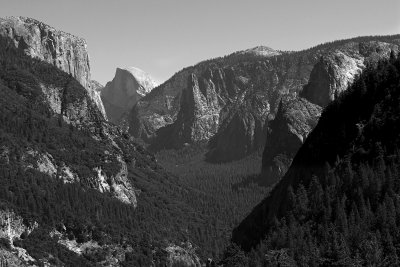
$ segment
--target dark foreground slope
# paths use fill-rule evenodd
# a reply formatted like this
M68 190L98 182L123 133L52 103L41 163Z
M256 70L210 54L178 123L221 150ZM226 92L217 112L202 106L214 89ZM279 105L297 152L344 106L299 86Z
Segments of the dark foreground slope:
M178 185L176 177L166 173L156 162L154 157L117 128L106 122L86 91L74 78L49 64L30 57L12 46L7 39L0 37L0 255L28 255L19 259L22 264L49 264L53 266L94 266L100 264L107 266L137 266L164 265L170 260L168 247L176 248L175 253L181 251L175 245L190 241L206 251L212 249L202 234L211 219L197 212L185 202L197 194L189 189ZM199 260L191 253L196 249L185 243L191 251L185 252L187 262ZM9 266L18 260L8 258Z
M368 67L347 91L324 110L318 124L309 136L295 157L291 166L286 174L266 199L253 209L252 213L233 231L233 242L237 244L245 251L253 250L249 257L251 265L255 266L284 264L291 266L297 264L302 266L333 265L347 266L360 265L374 265L393 266L398 265L400 238L398 227L400 223L400 204L398 196L400 192L399 172L400 168L400 62L392 53L390 61L378 62L376 67ZM236 250L231 247L226 256L228 262L236 261L244 266L248 263L244 254L231 252Z

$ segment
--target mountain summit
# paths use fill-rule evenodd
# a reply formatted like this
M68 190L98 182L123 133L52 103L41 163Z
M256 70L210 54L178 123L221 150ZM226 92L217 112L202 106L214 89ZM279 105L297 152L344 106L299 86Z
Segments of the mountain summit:
M101 97L105 107L107 115L110 121L115 123L119 122L123 114L131 110L134 105L143 97L150 92L153 88L157 86L157 82L148 74L139 68L131 67L125 68L117 68L116 71L115 76L112 81L107 83L105 87L101 91Z
M59 69L71 75L86 89L90 97L96 104L105 117L105 111L98 92L92 89L89 56L87 49L87 44L84 39L54 28L44 23L34 19L25 17L8 17L6 18L0 18L0 36L11 39L14 47L22 51L29 56L42 60L55 66Z
M257 56L261 56L268 57L272 56L279 55L282 53L266 46L256 46L256 47L244 50L245 51L240 51L239 54L251 54Z
M169 266L183 258L194 266L201 266L189 240L200 247L210 247L204 241L197 237L193 227L211 221L211 217L196 211L186 200L193 197L194 189L178 184L175 176L169 174L157 163L155 158L118 127L106 121L91 97L91 90L98 92L102 85L89 79L89 65L85 48L77 49L85 42L35 20L14 18L9 20L1 20L0 33L0 266L15 266L72 266ZM129 83L135 85L134 97L140 97L148 91L148 81L143 73L136 69L125 70L120 69L116 72L123 77L130 77ZM64 66L69 67L62 72Z
M267 47L261 46L234 53L228 56L204 61L194 66L184 68L139 101L134 107L128 119L131 133L151 144L155 150L166 148L180 148L186 143L208 142L207 160L215 162L226 162L242 158L258 150L265 145L266 135L268 146L287 145L288 139L273 143L274 137L285 136L294 136L289 133L273 133L272 121L275 117L282 99L297 97L304 97L310 104L300 101L298 106L303 108L297 112L285 110L293 114L288 117L302 117L305 124L300 128L311 130L319 118L313 108L311 114L307 111L311 104L324 107L338 95L346 89L356 76L360 74L367 64L389 56L391 50L398 51L399 36L369 36L331 42L298 52L279 52ZM285 156L285 162L290 162L292 157L296 152L299 146L290 146ZM275 158L278 154L270 154L268 162L276 162ZM308 132L304 132L302 138L307 136ZM299 139L296 143L300 144L304 141ZM272 168L266 166L264 170ZM300 114L302 110L307 113ZM277 147L276 151L282 149Z

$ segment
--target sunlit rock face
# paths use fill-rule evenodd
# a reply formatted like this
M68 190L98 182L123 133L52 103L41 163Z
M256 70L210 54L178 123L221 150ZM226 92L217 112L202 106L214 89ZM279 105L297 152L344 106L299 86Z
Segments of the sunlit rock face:
M16 91L0 83L2 103L12 108L25 107L32 103L32 113L36 112L36 108L46 111L46 123L55 122L71 136L77 133L78 139L85 137L92 139L91 148L82 148L89 153L96 148L101 148L96 155L87 162L74 162L74 153L78 152L67 145L62 148L61 156L51 148L45 146L39 149L33 144L27 145L23 148L19 148L23 153L16 164L20 164L24 168L34 169L55 179L59 179L66 183L79 183L115 198L122 202L137 207L137 193L141 191L133 183L131 169L142 169L156 173L163 172L156 163L155 158L134 141L118 127L106 121L99 93L104 89L102 85L90 79L90 70L85 40L55 29L41 22L27 18L14 18L0 19L0 49L2 53L15 53L26 64L37 64L41 66L46 66L46 72L36 72L27 70L17 77L18 81L31 91L35 90L34 97L26 97L22 91ZM129 68L129 75L135 76L139 84L135 92L141 96L145 95L155 83L138 69ZM0 161L11 165L9 154L15 148L10 145L0 147ZM14 65L18 70L26 67ZM41 60L50 64L38 64ZM7 100L19 99L16 103ZM27 77L29 82L24 83ZM30 57L37 59L32 61Z
M266 46L257 46L253 48L252 48L242 51L236 52L239 54L244 55L249 54L247 55L262 56L266 57L279 55L282 53Z
M83 39L54 28L34 19L22 17L10 17L6 18L0 18L0 35L8 38L12 41L10 43L30 56L47 62L55 66L63 71L72 75L88 92L90 97L104 115L104 109L98 93L92 88L90 68L89 58L86 41Z
M104 86L97 81L96 80L91 80L92 88L92 89L100 93L101 91L104 87Z
M296 98L300 95L308 101L321 107L325 106L345 89L366 66L370 62L375 62L379 59L389 57L391 50L398 51L399 40L394 37L380 38L367 37L330 43L300 52L281 52L265 47L259 47L237 52L228 56L202 62L194 66L183 69L137 102L127 119L130 133L150 144L153 149L176 148L188 143L208 142L207 161L221 162L239 159L264 147L267 134L272 135L268 122L275 117L281 98ZM296 149L288 154L295 154ZM309 126L315 125L313 120Z
M12 211L0 208L0 239L3 239L3 243L0 247L0 266L34 266L30 263L34 262L34 258L30 255L29 255L25 249L14 245L14 241L19 240L22 235L29 236L30 233L37 228L38 228L39 224L35 221L31 221L24 219L18 214ZM7 240L7 243L11 246L7 247L4 243L4 240Z
M115 76L112 81L107 83L105 87L101 89L101 97L104 104L107 115L110 121L114 123L119 123L123 115L131 110L134 105L144 96L150 92L157 84L154 79L150 77L151 76L138 68L131 67L127 68L117 68L116 71Z
M0 209L0 238L4 238L9 240L10 244L13 245L13 240L20 238L21 234L25 232L28 236L34 229L38 227L38 222L26 222L25 224L23 218L19 215L12 211Z
M324 107L337 96L345 90L349 84L351 84L356 76L360 74L367 64L376 62L381 59L390 57L391 50L392 51L398 52L398 46L399 45L375 41L368 41L370 42L350 43L347 46L340 50L331 51L323 55L313 69L311 73L309 82L302 92L301 95L313 103Z
M321 113L322 108L326 106L343 92L363 70L369 64L374 64L381 59L389 58L391 52L399 53L398 41L394 40L394 43L389 43L376 41L358 42L350 42L346 43L340 47L329 51L321 55L319 60L312 69L308 83L300 93L303 98L296 98L288 100L284 98L274 120L269 123L268 133L263 155L262 175L267 183L273 183L279 180L286 172L300 146L304 143L305 139L317 123Z
M180 71L163 84L156 88L136 104L129 117L129 131L137 137L149 142L156 148L169 147L178 147L186 143L207 142L215 137L215 141L210 143L211 149L209 157L219 161L225 161L241 157L255 150L258 141L258 136L262 136L262 130L266 117L270 111L271 106L275 107L279 98L279 93L276 89L278 85L278 74L274 72L271 64L262 60L272 57L280 53L275 51L274 53L263 53L243 52L234 54L224 59L207 61ZM237 144L238 148L233 154L225 153L225 140L237 138L234 136L225 136L220 139L216 138L222 132L229 135L230 125L243 128L245 141ZM265 82L268 78L272 87L269 98L262 91L266 90ZM241 64L242 59L250 57L258 60ZM215 155L223 155L222 159Z
M199 258L196 254L195 249L190 242L185 242L187 243L183 243L179 246L174 244L170 244L168 247L164 248L168 255L167 262L167 266L170 267L176 266L189 267L198 267L202 266Z
M96 104L103 116L107 121L107 117L106 113L101 97L101 91L104 87L103 85L98 82L94 80L91 80L91 87L93 94L93 100Z
M265 177L265 182L268 184L272 184L276 182L285 174L298 150L304 142L308 135L316 125L321 114L322 108L315 104L309 102L303 98L297 97L284 97L280 104L275 118L268 123L268 131L266 139L266 143L263 154L262 163L262 176Z
M89 178L92 184L92 188L97 190L102 193L106 193L127 204L131 204L136 207L137 203L136 193L134 187L128 178L128 170L126 162L123 160L121 155L116 154L116 173L111 175L107 175L100 166L93 168L93 174L89 177L81 177L74 171L72 167L64 163L58 164L52 155L48 153L41 153L30 148L28 148L26 152L22 155L21 160L22 166L27 169L34 169L40 172L47 174L53 178L62 180L65 183L78 183L85 179ZM111 155L106 152L105 155ZM99 165L103 164L99 161Z

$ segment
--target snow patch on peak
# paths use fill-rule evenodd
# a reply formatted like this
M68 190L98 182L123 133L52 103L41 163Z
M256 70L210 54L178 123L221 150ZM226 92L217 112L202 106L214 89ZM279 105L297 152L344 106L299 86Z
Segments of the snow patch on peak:
M112 81L107 83L105 87L101 91L101 97L109 120L114 123L119 124L122 117L125 113L129 113L134 105L143 97L153 90L158 84L149 74L138 68L134 67L126 67L122 68L118 67L116 70L115 75Z
M150 92L151 90L159 85L159 83L152 78L148 73L136 67L128 66L130 67L121 68L119 68L128 72L135 78L139 85L142 85L138 88L137 92L143 96Z

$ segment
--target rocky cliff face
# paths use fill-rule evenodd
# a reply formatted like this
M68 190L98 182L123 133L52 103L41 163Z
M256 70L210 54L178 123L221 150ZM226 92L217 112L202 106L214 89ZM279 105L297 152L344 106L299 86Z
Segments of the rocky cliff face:
M106 120L108 119L107 116L102 99L101 98L101 91L104 87L103 85L98 82L94 80L91 80L91 91L92 99L95 103L96 105L99 109L101 113Z
M128 173L128 168L139 168L135 162L142 162L143 166L147 170L148 164L155 164L154 158L133 142L116 127L107 123L87 90L76 80L52 65L41 61L42 59L33 59L17 48L13 47L14 38L0 36L0 49L2 64L8 63L14 66L13 68L5 68L0 70L0 85L1 105L6 113L2 115L12 118L16 116L25 116L24 112L41 116L41 125L47 127L44 134L53 136L55 129L50 127L55 119L61 128L68 126L70 130L77 131L73 145L63 143L75 136L72 132L62 140L50 146L49 141L39 149L33 141L24 144L23 148L18 148L22 154L18 161L13 163L23 167L37 170L54 178L62 179L66 183L79 183L116 198L125 203L137 206L136 190ZM10 164L9 157L10 151L17 149L18 145L14 143L5 143L1 150L5 160ZM82 138L87 140L80 144L83 153L87 153L80 161L91 158L87 163L76 162L73 158L78 156L80 152L74 148L78 140L82 140ZM90 144L90 150L86 147Z
M269 184L275 182L285 174L298 150L303 143L306 137L316 124L321 114L321 108L325 107L346 89L368 64L375 64L379 59L389 58L391 51L398 52L399 48L398 39L394 39L389 43L372 40L361 42L346 42L340 46L322 53L320 58L311 71L309 80L299 95L306 99L296 98L283 105L276 116L275 120L271 122L269 129L269 135L266 141L263 156L262 175Z
M0 246L0 266L33 266L31 264L34 260L27 252L25 249L18 247L14 247L14 241L20 239L21 235L28 236L32 231L38 227L38 222L29 222L25 220L19 215L12 211L7 210L0 208L0 239L7 240L8 246L4 244L4 240L2 243L2 246Z
M324 107L338 95L346 89L353 81L356 75L360 74L367 64L375 62L380 59L389 57L391 51L398 52L398 45L395 44L375 41L368 41L370 42L350 43L338 50L331 51L321 56L320 60L314 67L311 73L309 82L300 94L311 102Z
M100 93L101 91L104 87L104 86L97 81L95 80L91 80L91 88L96 91Z
M65 72L72 75L87 91L90 97L98 107L104 116L104 109L98 93L91 87L89 58L86 41L83 39L56 29L39 21L30 18L20 17L10 17L4 19L0 17L0 35L8 38L13 41L11 43L16 48L23 50L27 55L47 62L55 66Z
M195 254L195 249L190 242L186 242L188 243L183 243L179 246L174 244L170 244L165 250L168 254L167 266L170 267L178 266L193 267L198 267L202 266L199 257Z
M122 158L122 154L116 154L116 166L117 172L111 175L106 173L101 166L104 162L98 162L96 167L92 168L92 174L88 177L81 177L68 163L62 162L58 162L50 153L46 152L41 153L30 148L28 148L22 155L21 160L22 166L26 169L34 169L40 172L47 174L55 179L60 179L65 183L80 183L89 178L92 187L102 193L109 194L124 203L134 205L136 208L137 204L136 192L134 187L128 178L128 171L126 162Z
M128 119L130 133L152 144L155 149L166 147L178 147L185 143L204 141L209 143L210 150L206 158L211 161L229 161L243 157L263 147L268 130L265 123L276 115L280 99L287 96L292 97L302 96L309 101L320 106L324 106L347 87L362 70L368 62L389 56L391 50L398 50L399 36L389 37L365 37L331 43L300 52L281 53L266 47L258 47L233 54L229 56L202 62L194 66L183 69L138 102L133 109ZM289 132L282 136L292 136Z
M6 210L0 209L0 238L4 238L9 240L11 246L14 240L19 238L24 233L28 235L38 226L37 222L27 223L29 222L24 222L23 218L14 212Z
M115 123L119 123L124 113L129 112L136 103L140 99L152 90L157 84L148 74L137 68L131 67L125 69L117 68L114 79L110 82L107 83L105 87L101 89L101 97L104 104L107 115L111 122Z
M267 57L279 55L282 53L280 52L279 52L269 47L263 46L256 46L258 47L251 48L243 51L239 51L238 54L240 54L244 55L249 54L255 56L262 56Z
M311 70L310 66L307 71L298 68L296 59L288 65L283 59L276 58L268 60L268 56L254 56L254 60L243 61L243 54L235 54L224 59L207 62L182 70L137 103L130 117L130 132L139 137L153 143L169 145L165 140L172 140L171 134L182 137L179 144L213 140L210 144L211 148L209 158L218 161L226 161L242 157L252 152L259 146L262 139L264 122L268 115L276 110L281 95L291 92L296 92L307 80L307 75ZM227 149L226 140L237 141L232 149L232 153L224 153ZM318 59L306 57L299 59L307 62ZM242 136L238 138L234 132L241 132ZM275 65L283 66L277 69ZM234 129L229 126L234 125Z
M269 122L265 148L264 149L262 161L262 177L264 177L267 184L272 184L278 181L278 179L284 175L289 167L297 151L304 142L308 135L317 123L321 113L322 108L320 106L313 104L302 98L296 97L290 97L288 98L282 98L282 99L277 112L275 118Z
M99 115L102 116L100 111L92 100L91 100L89 95L86 95L86 97L71 99L73 101L66 101L66 96L75 93L73 92L69 92L69 88L76 85L59 86L57 86L43 82L39 84L43 95L47 103L47 104L54 113L63 116L64 120L75 125L82 125L90 122L94 122L100 120ZM72 84L74 83L72 80Z
M351 230L360 227L371 233L378 233L382 230L374 222L382 217L380 210L368 208L357 224L351 218L354 213L346 211L346 204L350 203L362 210L361 205L355 203L361 198L360 203L376 201L374 205L378 207L388 198L375 198L376 195L388 195L383 188L393 191L393 186L372 186L367 182L360 181L373 181L377 184L385 184L392 179L389 170L398 168L399 158L395 152L400 144L398 136L400 130L397 126L400 119L398 114L400 98L399 89L400 58L395 60L396 50L390 60L380 62L379 66L373 66L363 73L340 99L327 106L317 124L297 153L289 169L284 176L272 190L233 231L232 240L247 252L265 240L269 251L277 248L269 245L275 243L274 236L280 236L277 232L282 230L279 225L305 225L312 226L308 229L300 228L303 233L312 233L305 238L325 244L326 240L331 240L324 232L314 231L309 229L326 229L323 225L335 225L333 231L345 235L371 236ZM343 218L346 220L345 227L339 227L337 221ZM336 206L343 205L345 211L339 215ZM313 247L320 251L324 250L318 245ZM347 243L350 253L353 248ZM298 228L291 233L296 234ZM328 254L318 254L323 257ZM293 247L287 246L293 251Z

